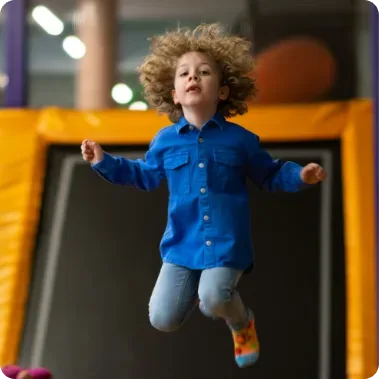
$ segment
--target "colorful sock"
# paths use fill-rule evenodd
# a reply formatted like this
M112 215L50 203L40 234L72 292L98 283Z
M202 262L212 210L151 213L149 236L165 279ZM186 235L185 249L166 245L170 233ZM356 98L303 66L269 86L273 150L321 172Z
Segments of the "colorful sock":
M232 333L235 347L235 359L238 366L242 368L250 366L254 364L257 360L259 356L259 343L256 332L255 327L254 314L250 311L248 311L248 315L249 321L247 326L241 329L237 330L232 329Z

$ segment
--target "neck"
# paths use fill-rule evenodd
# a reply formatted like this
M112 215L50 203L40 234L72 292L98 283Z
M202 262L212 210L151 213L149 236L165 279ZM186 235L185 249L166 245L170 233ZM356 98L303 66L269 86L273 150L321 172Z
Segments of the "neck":
M183 114L185 118L191 125L195 126L200 129L200 128L214 116L217 108L210 107L206 109L183 108Z

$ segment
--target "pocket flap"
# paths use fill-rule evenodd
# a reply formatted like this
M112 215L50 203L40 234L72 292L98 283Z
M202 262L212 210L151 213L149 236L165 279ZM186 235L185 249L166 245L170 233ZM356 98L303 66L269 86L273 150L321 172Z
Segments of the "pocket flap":
M170 154L164 157L164 168L167 169L175 169L180 167L188 163L189 161L189 156L188 152L181 152L183 153L171 154Z
M234 167L238 166L242 166L244 165L244 161L243 156L239 153L231 151L223 150L214 150L213 154L215 162L221 163L230 166Z

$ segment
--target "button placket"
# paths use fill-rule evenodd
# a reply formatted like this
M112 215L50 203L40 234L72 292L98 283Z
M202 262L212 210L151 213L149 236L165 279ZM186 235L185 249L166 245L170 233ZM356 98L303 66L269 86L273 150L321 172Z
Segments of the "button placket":
M199 205L200 203L202 221L204 228L203 240L204 246L204 263L206 266L210 266L214 265L215 259L214 252L214 248L211 236L212 236L211 229L212 227L208 188L207 171L207 165L206 144L204 144L204 130L200 130L197 147L198 152L197 161L198 186L199 194Z

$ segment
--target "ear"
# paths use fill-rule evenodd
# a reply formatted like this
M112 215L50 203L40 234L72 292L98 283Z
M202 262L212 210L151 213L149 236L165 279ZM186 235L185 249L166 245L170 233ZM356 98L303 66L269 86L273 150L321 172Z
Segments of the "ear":
M220 100L226 100L228 97L230 92L230 88L227 86L221 86L219 90L219 92L218 96Z
M172 91L172 96L174 103L174 104L178 104L179 102L178 98L177 98L175 89L173 90Z

